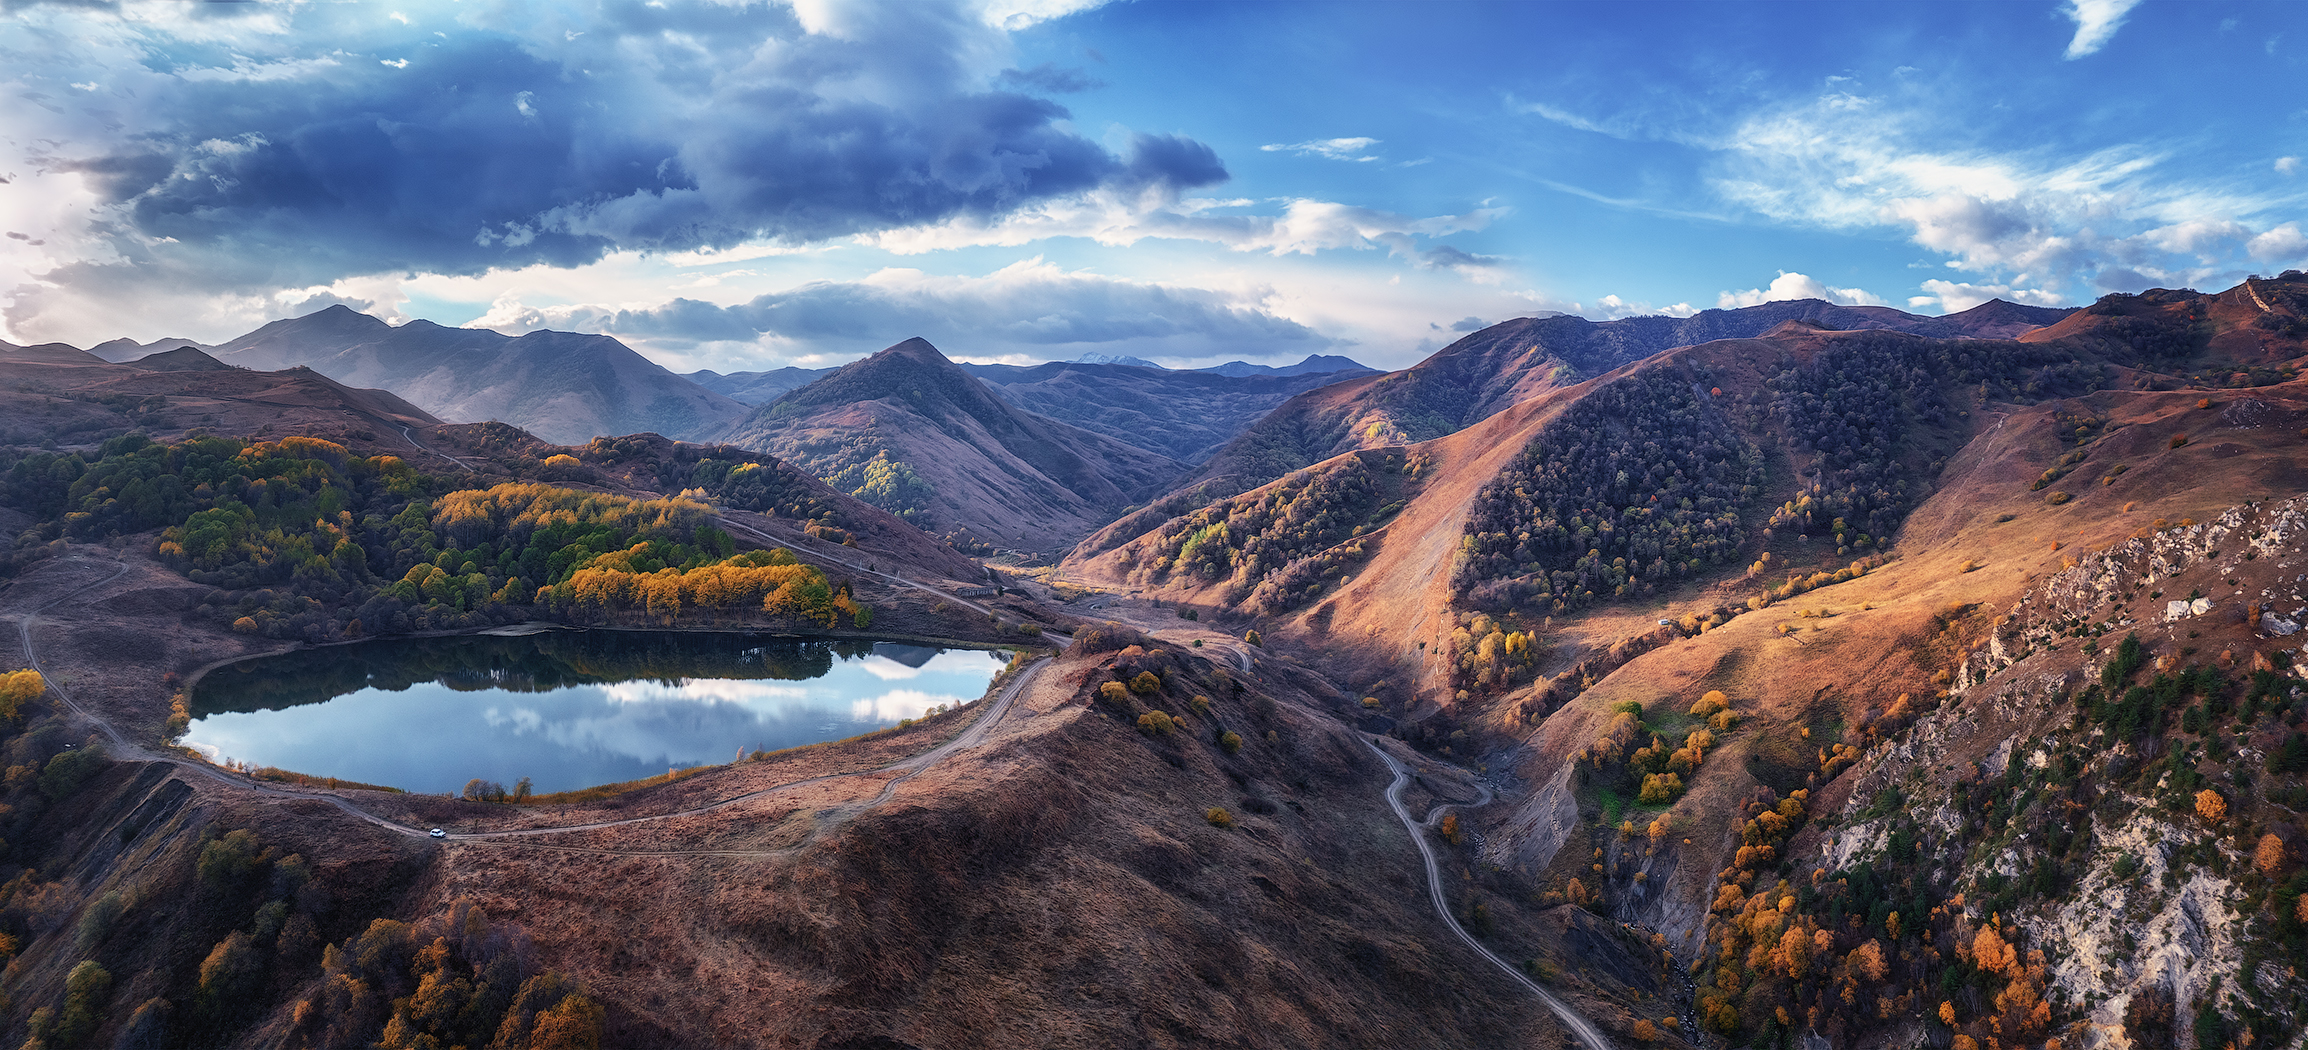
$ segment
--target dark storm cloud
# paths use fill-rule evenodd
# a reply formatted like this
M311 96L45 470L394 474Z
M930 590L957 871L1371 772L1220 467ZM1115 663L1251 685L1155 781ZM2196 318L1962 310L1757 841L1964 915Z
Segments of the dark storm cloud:
M997 81L1005 86L1023 90L1036 90L1052 93L1077 93L1104 87L1104 82L1096 79L1079 69L1058 67L1053 63L1043 63L1031 69L1007 69L998 74Z
M1214 152L1192 139L1140 135L1124 158L1067 129L1063 106L1013 90L988 90L960 57L986 49L992 33L960 10L925 4L839 5L810 33L786 7L612 3L590 9L426 11L411 26L395 25L364 5L296 10L294 40L330 42L250 60L233 45L186 44L139 84L144 132L92 135L59 150L53 162L87 174L137 238L263 261L267 279L290 285L393 270L462 273L535 264L580 265L615 249L666 250L724 247L759 238L800 243L957 217L996 215L1025 204L1105 186L1192 188L1227 177ZM1087 81L1071 71L1042 67L996 83L1055 90Z
M1127 180L1140 186L1164 185L1183 188L1214 184L1228 179L1229 175L1214 151L1207 145L1183 136L1139 134L1134 137L1131 156L1126 166Z
M1498 257L1468 253L1448 245L1440 245L1419 254L1420 263L1426 267L1452 270L1464 273L1496 269L1508 265L1508 260Z

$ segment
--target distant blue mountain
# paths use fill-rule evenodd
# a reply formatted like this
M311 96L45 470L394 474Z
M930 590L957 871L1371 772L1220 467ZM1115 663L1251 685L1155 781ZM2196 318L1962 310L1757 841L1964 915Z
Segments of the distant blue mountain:
M1149 368L1160 368L1164 367L1151 361L1136 357L1121 355L1113 355L1090 352L1073 359L1073 363L1122 365Z
M1288 376L1345 372L1371 372L1375 371L1347 357L1335 355L1310 355L1298 364L1280 367L1251 364L1240 360L1195 370L1234 377L1273 375Z

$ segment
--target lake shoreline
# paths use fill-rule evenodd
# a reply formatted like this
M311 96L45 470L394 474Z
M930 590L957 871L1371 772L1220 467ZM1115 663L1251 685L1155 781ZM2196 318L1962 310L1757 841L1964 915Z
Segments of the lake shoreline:
M186 688L192 722L178 741L221 767L288 770L308 778L366 782L426 795L533 780L540 796L654 781L670 770L725 764L758 752L777 752L898 729L938 711L960 708L985 696L1022 646L938 643L934 639L747 631L637 630L528 624L292 647L211 665Z

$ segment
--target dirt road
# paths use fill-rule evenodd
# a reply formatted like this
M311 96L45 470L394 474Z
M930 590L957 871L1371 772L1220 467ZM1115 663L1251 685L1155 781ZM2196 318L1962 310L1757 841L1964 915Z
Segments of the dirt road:
M1588 1050L1613 1050L1613 1046L1593 1023L1468 934L1451 912L1446 899L1437 859L1423 832L1450 804L1436 806L1423 822L1414 820L1400 799L1411 778L1409 768L1369 739L1364 740L1393 773L1393 779L1385 794L1386 800L1411 836L1424 861L1432 903L1438 915L1461 941L1538 997ZM1485 787L1485 802L1490 794Z

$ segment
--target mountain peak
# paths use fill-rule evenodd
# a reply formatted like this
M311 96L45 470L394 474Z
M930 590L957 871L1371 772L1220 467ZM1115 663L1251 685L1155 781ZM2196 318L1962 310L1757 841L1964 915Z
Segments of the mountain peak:
M951 363L936 347L923 337L915 336L888 347L875 356L883 354L892 354L925 360L934 359L939 362Z
M127 363L134 367L154 371L209 371L230 370L234 367L218 360L192 345L183 345L174 349L151 354Z

